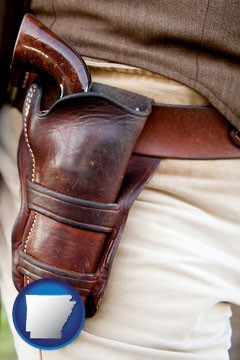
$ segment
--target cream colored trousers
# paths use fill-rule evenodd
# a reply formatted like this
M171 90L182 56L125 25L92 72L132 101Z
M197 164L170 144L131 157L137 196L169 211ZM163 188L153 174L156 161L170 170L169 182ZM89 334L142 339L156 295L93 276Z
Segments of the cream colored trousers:
M0 220L2 232L0 242L1 262L0 283L2 295L13 333L19 360L61 360L65 359L86 360L226 360L231 343L231 303L240 305L240 160L195 161L181 160L162 160L157 172L133 205L123 237L114 262L107 290L98 313L92 318L86 320L84 328L76 340L61 350L41 351L26 344L16 333L11 321L12 306L17 294L11 279L11 250L10 239L12 226L19 208L19 186L16 162L17 143L21 127L21 116L15 109L5 106L1 111L1 136L0 169L2 175ZM140 92L152 97L161 103L206 105L206 100L187 87L168 79L130 67L89 62L94 80Z

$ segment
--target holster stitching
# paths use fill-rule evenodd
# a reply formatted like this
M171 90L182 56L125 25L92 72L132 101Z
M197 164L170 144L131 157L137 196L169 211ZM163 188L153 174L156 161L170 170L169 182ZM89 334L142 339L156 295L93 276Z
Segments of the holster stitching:
M27 121L30 110L33 97L33 96L36 91L36 86L33 85L30 89L26 98L26 100L24 110L24 132L27 146L29 150L32 160L32 173L31 180L33 183L35 176L35 165L36 167L35 157L29 141L28 131L27 126ZM23 252L27 253L27 245L31 235L35 227L37 219L37 213L35 212L34 218L32 223L31 228L25 241L24 248ZM27 275L27 283L31 282L30 281L29 277Z
M27 127L27 120L29 113L33 96L33 95L36 91L36 87L34 86L33 85L30 89L26 99L25 105L24 118L24 130L26 141L26 143L32 158L33 167L32 171L32 175L31 179L33 183L35 176L35 157L32 149L30 145Z

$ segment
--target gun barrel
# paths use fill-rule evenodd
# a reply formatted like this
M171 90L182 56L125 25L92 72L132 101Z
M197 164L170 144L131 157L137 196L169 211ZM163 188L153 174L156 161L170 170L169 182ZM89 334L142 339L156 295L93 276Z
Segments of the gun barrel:
M25 14L19 32L14 49L11 67L14 69L37 73L37 74L44 73L54 78L60 89L61 97L74 93L88 91L91 84L91 78L87 67L81 56L38 20L32 14Z

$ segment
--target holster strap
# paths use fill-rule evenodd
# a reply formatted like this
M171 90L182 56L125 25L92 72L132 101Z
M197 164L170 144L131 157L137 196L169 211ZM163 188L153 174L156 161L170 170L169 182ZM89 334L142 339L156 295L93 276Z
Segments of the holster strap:
M110 203L103 203L75 198L59 193L44 186L27 181L29 201L29 208L36 211L57 221L79 228L102 232L111 232L116 224L120 215L120 207L118 204Z
M217 159L240 158L240 140L237 136L239 133L233 129L230 123L215 109L211 107L170 106L154 104L152 112L147 121L134 149L134 153L163 158L194 159Z
M40 261L30 254L20 250L19 260L21 273L33 280L37 280L45 277L56 278L69 282L82 296L86 305L86 312L87 316L91 316L96 312L104 292L110 269L121 238L128 215L129 210L134 201L151 178L159 164L160 160L155 158L133 155L130 159L122 184L117 201L113 204L88 201L70 197L30 181L27 181L29 208L43 215L72 226L83 228L86 226L92 231L106 232L107 240L99 263L95 273L80 273ZM106 229L102 230L102 220Z

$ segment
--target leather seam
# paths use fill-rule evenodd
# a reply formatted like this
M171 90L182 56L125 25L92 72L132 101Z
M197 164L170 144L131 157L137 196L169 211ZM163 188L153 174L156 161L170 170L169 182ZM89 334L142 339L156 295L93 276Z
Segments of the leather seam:
M24 130L26 142L28 148L32 159L32 172L31 181L34 182L35 174L35 157L29 141L28 131L27 126L27 121L30 110L33 97L33 96L36 91L36 86L32 86L30 89L26 99L24 113ZM34 218L32 223L31 228L25 241L24 247L23 251L25 252L23 253L27 253L27 245L36 223L37 217L37 213L35 212ZM30 279L27 275L26 279L28 284L30 283Z
M24 249L23 248L24 253L27 253L27 244L34 229L36 223L37 217L37 213L36 211L34 217L31 228L25 242Z
M33 165L31 180L33 183L35 176L35 157L29 141L28 131L27 126L27 120L29 113L33 96L36 91L36 87L34 85L29 91L29 92L26 99L24 115L24 130L26 142L28 148L32 159Z
M36 224L37 218L37 213L36 211L34 217L31 228L26 239L24 246L23 252L26 253L27 253L27 245L29 241L30 237L32 234L34 230ZM30 279L27 275L26 279L28 284L30 283Z

